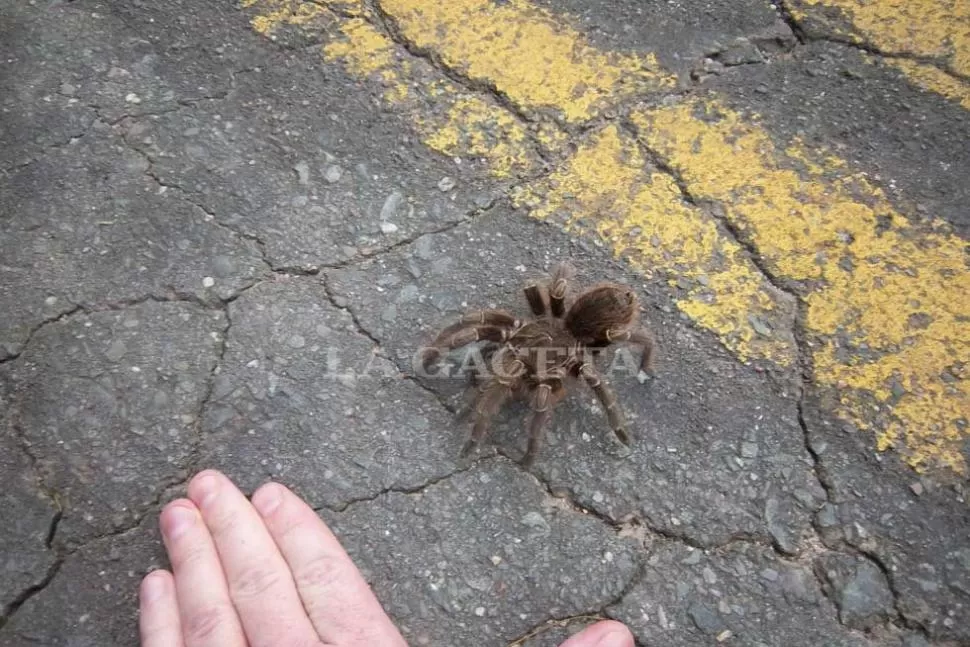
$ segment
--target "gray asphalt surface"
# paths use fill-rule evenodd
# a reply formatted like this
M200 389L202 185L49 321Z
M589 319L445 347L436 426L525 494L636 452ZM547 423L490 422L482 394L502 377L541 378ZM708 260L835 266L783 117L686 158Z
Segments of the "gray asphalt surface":
M236 5L222 2L0 2L0 645L130 645L136 641L136 589L143 574L166 563L157 530L157 513L202 466L223 469L247 491L272 478L301 493L335 529L412 645L552 645L600 616L627 622L642 645L845 645L906 647L970 645L970 526L965 479L922 477L834 419L822 393L799 389L800 375L744 365L675 310L666 283L634 274L608 251L510 207L509 186L422 147L405 117L381 106L371 87L321 63L313 48L259 38ZM744 71L716 78L713 86L740 105L758 109L775 129L826 142L837 137L859 163L898 179L899 196L924 204L965 232L970 123L965 110L903 86L891 72L844 75L860 62L857 50L828 42L800 44L768 4L742 1L723 13L700 2L652 4L541 2L576 15L595 43L658 52L662 63L687 76L704 57ZM534 469L522 469L524 405L504 410L488 443L467 461L457 459L469 425L457 419L466 382L417 377L409 361L414 350L467 307L512 306L525 312L520 287L570 258L586 282L623 281L636 287L659 347L658 378L615 381L637 439L631 452L613 441L601 409L582 389L560 407ZM762 51L791 53L778 65L763 65Z

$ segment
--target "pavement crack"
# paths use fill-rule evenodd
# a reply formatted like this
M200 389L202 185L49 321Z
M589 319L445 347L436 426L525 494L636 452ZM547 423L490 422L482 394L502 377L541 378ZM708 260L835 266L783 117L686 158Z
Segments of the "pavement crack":
M30 328L24 340L17 351L12 353L0 359L0 365L16 360L21 356L36 334L49 325L61 322L78 313L86 310L83 306L76 304L68 310L66 310L55 316L49 317L44 319L37 324Z
M322 285L329 301L332 306L347 313L351 318L359 334L367 338L378 348L382 347L381 341L370 331L363 325L356 313L349 305L342 300L338 301L338 297L334 292L327 275L322 273Z
M383 496L394 493L409 495L417 495L434 486L446 481L455 476L471 470L481 463L496 458L493 456L483 456L446 474L431 478L418 485L410 486L392 486L384 488L373 494L369 495L351 498L344 502L334 505L324 504L313 509L318 513L324 510L340 513L346 512L350 508L357 505L375 501Z
M334 263L327 263L305 267L274 267L273 271L277 272L300 275L317 275L323 270L338 270L353 266L366 261L380 258L403 247L413 244L425 237L445 233L467 224L491 211L502 199L493 197L483 207L477 207L459 218L453 221L432 229L422 230L391 244L374 249L365 253L359 253L348 259Z
M53 152L74 144L82 139L92 131L101 121L96 112L91 121L81 130L69 135L65 139L50 143L46 146L37 154L31 158L15 164L11 166L0 169L0 175L8 175L19 171L39 161Z
M155 161L149 153L128 141L127 128L121 138L128 147L146 161L147 167L144 172L146 176L162 189L177 192L180 199L198 209L205 215L205 220L212 223L233 235L251 242L256 248L264 265L271 271L278 271L274 267L269 258L265 241L257 235L242 230L225 223L210 209L201 201L194 198L192 193L180 185L167 182L160 177L155 170Z
M590 611L566 616L553 616L543 620L529 629L524 633L508 642L506 647L521 647L528 641L556 628L563 628L575 623L584 623L589 624L609 618L600 611Z
M193 443L188 456L184 463L186 476L180 479L159 488L159 494L151 507L157 506L168 490L185 483L194 474L200 470L200 455L204 437L203 423L206 411L213 399L218 376L221 372L228 349L230 332L232 327L231 308L227 301L222 307L225 324L219 333L218 345L215 358L207 379L205 392L199 403L197 416L193 427L195 432Z
M38 582L28 587L19 593L0 613L0 631L12 620L17 611L33 597L44 590L54 579L60 570L64 562L64 558L58 558L50 566L42 579Z
M772 287L792 299L796 311L792 329L795 351L795 401L799 426L802 433L804 446L813 463L813 473L826 494L827 500L832 501L832 485L826 474L820 457L813 447L805 414L806 400L812 380L812 368L808 345L805 339L807 306L797 291L783 282L771 271L754 243L719 209L708 208L707 210L726 232L744 251L758 271ZM657 151L646 145L638 135L636 128L629 120L623 119L620 124L638 143L646 156L660 171L668 175L677 186L683 199L688 203L703 210L709 204L693 194L682 174Z
M772 4L776 10L782 21L786 23L794 35L797 41L801 44L805 44L807 40L805 29L795 17L792 9L785 0L772 0Z

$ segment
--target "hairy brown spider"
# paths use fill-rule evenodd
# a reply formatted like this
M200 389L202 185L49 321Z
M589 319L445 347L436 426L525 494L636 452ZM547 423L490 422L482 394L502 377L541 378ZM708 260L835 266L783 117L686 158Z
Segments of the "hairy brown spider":
M652 335L638 325L639 303L634 291L626 286L607 283L590 288L576 297L567 309L568 283L575 272L570 265L563 263L556 267L548 283L530 284L523 290L535 319L521 320L506 310L490 309L471 312L441 332L423 355L423 366L426 370L446 352L476 342L491 342L490 357L491 374L481 386L474 403L474 423L471 435L460 453L464 457L485 438L491 419L511 397L529 398L534 413L530 421L528 448L522 462L528 466L532 464L541 441L544 426L551 418L553 408L565 397L568 388L582 378L595 394L604 408L611 428L621 442L629 447L630 437L614 391L598 374L592 360L601 349L615 342L631 342L643 346L641 370L650 372L654 343Z

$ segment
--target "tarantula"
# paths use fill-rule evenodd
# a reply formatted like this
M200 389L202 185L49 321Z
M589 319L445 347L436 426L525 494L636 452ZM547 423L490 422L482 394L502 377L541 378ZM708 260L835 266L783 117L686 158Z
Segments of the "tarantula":
M638 325L639 303L634 291L626 286L608 283L595 286L578 295L567 309L568 284L575 271L570 265L563 263L556 267L548 283L533 283L523 289L534 318L522 321L506 310L490 309L471 312L443 330L424 352L422 364L425 371L446 352L476 342L491 342L488 357L492 372L480 388L473 405L474 421L471 435L460 453L464 457L485 438L491 419L511 397L530 398L533 413L529 427L528 447L522 463L530 467L540 444L544 427L551 418L553 408L565 397L568 388L582 377L602 404L613 432L622 443L629 446L630 437L614 391L598 374L592 360L605 347L616 342L632 342L643 347L641 370L650 373L654 346L653 335Z

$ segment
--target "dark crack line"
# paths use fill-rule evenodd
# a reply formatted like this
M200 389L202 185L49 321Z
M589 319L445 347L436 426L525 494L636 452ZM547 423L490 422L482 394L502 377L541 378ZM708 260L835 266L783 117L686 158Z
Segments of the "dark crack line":
M309 0L340 19L356 19L363 20L383 33L393 43L402 48L412 57L425 61L437 72L467 91L485 94L516 118L525 128L536 153L545 166L549 167L553 163L545 146L538 141L528 126L543 121L535 118L519 106L506 94L489 81L475 79L446 64L436 52L429 48L423 48L414 43L404 35L396 18L387 12L381 5L379 0L364 0L364 12L350 12L320 0ZM311 50L319 52L319 42L299 47L295 47L278 44L282 49L301 51Z
M325 263L307 268L296 268L290 267L274 268L274 271L289 273L303 273L316 275L322 270L339 270L382 257L403 247L413 244L427 236L442 234L467 224L488 213L502 200L493 197L485 206L473 209L456 220L432 229L417 232L398 241L375 249L367 253L360 253L346 260L335 263Z
M68 136L67 139L51 143L46 146L37 154L33 157L29 159L5 168L0 169L0 175L7 176L18 172L32 165L59 150L69 146L79 141L89 134L99 123L103 123L96 111L94 111L91 122L85 127L79 131Z
M417 495L436 485L440 484L457 475L470 471L480 464L497 458L493 455L481 457L444 475L434 477L420 484L412 486L392 486L382 489L375 494L351 498L339 504L323 504L313 509L318 513L324 510L339 513L343 513L354 506L375 501L383 496L390 494Z
M854 547L857 554L873 564L884 576L893 599L893 609L897 615L896 619L890 618L890 622L897 620L904 628L918 632L929 640L931 635L928 627L908 616L902 609L901 594L898 588L892 571L882 558L873 551L859 547Z
M17 611L33 597L45 589L53 580L60 570L64 562L64 558L57 558L50 566L42 579L24 590L13 600L6 606L0 616L0 632L12 620Z
M219 343L215 357L207 379L206 390L198 406L198 412L193 426L195 433L193 443L188 456L185 460L186 472L185 477L168 484L159 489L159 495L151 507L157 506L168 491L183 484L201 469L201 451L204 441L204 421L206 412L213 399L217 380L225 360L228 351L230 334L232 326L231 309L230 305L227 301L222 307L225 324L220 332Z
M177 290L171 286L162 286L161 291L169 293L160 295L153 292L145 295L103 303L76 304L71 308L53 317L46 318L31 328L17 351L0 360L0 365L12 362L20 358L38 333L45 328L65 321L78 314L87 315L102 312L123 311L149 302L160 303L187 303L205 310L221 310L223 304L222 300L214 302L203 299L196 294ZM242 292L251 289L256 283L238 290ZM234 295L224 301L229 302L236 299L239 295Z
M59 323L80 312L86 312L86 307L76 304L71 308L53 317L49 317L43 320L31 328L17 351L0 360L0 365L16 360L21 356L36 334L49 325Z
M574 623L581 622L590 623L608 618L600 612L591 611L589 612L583 612L566 616L553 616L546 619L535 625L522 634L507 643L507 647L522 647L527 641L532 639L556 628L562 628Z
M808 39L805 31L803 27L795 17L791 8L785 0L772 0L772 4L781 18L789 27L799 44L805 44Z

